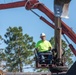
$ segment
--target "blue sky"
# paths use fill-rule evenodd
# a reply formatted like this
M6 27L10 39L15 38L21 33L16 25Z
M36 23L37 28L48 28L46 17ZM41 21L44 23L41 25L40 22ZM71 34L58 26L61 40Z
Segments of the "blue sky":
M27 33L31 36L36 36L34 37L35 41L36 41L40 39L38 36L39 36L41 32L42 32L46 33L47 39L48 41L50 38L50 37L54 36L54 30L43 22L35 15L30 11L28 11L23 7L19 7L21 8L15 8L3 10L0 10L0 26L1 30L0 34L3 35L5 35L3 34L7 31L5 30L10 26L15 27L13 26L18 26L16 27L21 26L22 26L24 34L25 33ZM75 33L76 31L76 26L75 25L76 23L74 19L75 19L76 15L75 16L76 11L74 10L74 6L75 4L73 3L76 3L75 1L71 1L69 9L69 17L71 18L67 19L63 19L63 21L66 21L64 22L70 26L68 27L71 27L74 31ZM40 2L45 4L49 9L53 11L53 0L49 1L51 0L40 0ZM5 3L11 2L14 1L12 2L16 1L20 1L18 0L4 0L0 0L0 3L4 3L4 1L5 1ZM34 11L38 13L40 15L45 17L46 18L47 18L43 13L38 10L35 9Z
M7 28L10 26L12 27L17 26L17 27L22 26L23 30L23 33L26 34L26 33L29 34L29 35L34 37L34 41L37 42L39 39L40 41L40 33L44 32L46 35L46 39L48 40L52 37L54 36L54 30L42 21L35 15L30 11L26 10L25 7L18 7L20 8L15 8L3 10L0 10L0 35L4 36L5 33ZM75 8L76 0L72 0L69 7L69 17L71 18L67 19L62 19L67 25L73 29L76 34L76 12ZM39 0L42 4L43 2L45 6L47 6L53 13L53 1L55 0ZM17 1L22 1L20 0L0 0L0 5L2 3L6 3L11 2L14 1L12 2ZM48 19L46 15L38 10L37 9L33 10L39 14L39 15L43 16L47 19ZM75 47L76 47L76 43L75 45L69 38L69 40L74 46ZM5 46L0 46L0 48L4 47ZM74 60L76 60L75 57Z

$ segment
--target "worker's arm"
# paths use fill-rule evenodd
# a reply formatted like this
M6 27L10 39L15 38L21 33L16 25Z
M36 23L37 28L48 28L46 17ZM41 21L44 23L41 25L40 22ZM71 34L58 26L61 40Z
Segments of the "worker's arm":
M53 49L51 48L53 47L49 47L49 50Z
M49 47L49 50L52 50L52 46L50 42L48 43Z
M35 47L35 51L38 52L38 41Z

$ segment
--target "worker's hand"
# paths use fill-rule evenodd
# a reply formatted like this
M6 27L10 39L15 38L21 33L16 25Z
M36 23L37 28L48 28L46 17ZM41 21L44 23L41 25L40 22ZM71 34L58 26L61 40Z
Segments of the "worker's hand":
M49 50L52 50L51 46L50 48L49 46Z

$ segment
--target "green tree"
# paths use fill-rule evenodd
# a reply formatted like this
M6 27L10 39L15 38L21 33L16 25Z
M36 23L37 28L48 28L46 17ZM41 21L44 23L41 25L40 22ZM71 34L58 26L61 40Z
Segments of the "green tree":
M9 27L7 30L6 34L5 32L5 37L4 41L7 46L5 50L5 52L6 58L5 56L6 60L6 69L9 71L14 71L18 72L16 71L20 72L18 71L22 72L23 70L23 66L29 64L33 63L31 61L33 60L29 58L33 55L33 50L35 46L35 42L33 42L33 37L31 37L27 34L23 34L22 32L22 30L23 32L22 27Z
M0 46L2 43L3 39L1 35L0 36Z
M5 58L4 49L2 48L0 48L0 66L3 70L4 66L2 63L3 62ZM0 45L4 44L3 43L3 39L1 35L0 36Z
M2 49L0 47L0 67L1 65L2 57L1 59L2 55ZM2 40L2 36L0 34L0 43ZM1 46L1 42L0 44Z
M2 37L0 34L0 39L1 41Z

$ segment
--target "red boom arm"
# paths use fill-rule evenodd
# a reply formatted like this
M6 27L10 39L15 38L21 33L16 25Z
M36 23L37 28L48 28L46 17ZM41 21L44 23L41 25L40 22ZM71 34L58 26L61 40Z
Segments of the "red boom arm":
M31 9L38 9L44 13L54 22L54 15L47 7L40 3L39 2L38 0L28 0L30 1L26 0L24 1L22 1L10 3L4 4L0 4L0 10L4 9L13 8L25 6L26 3L26 9L30 10ZM76 44L76 35L68 25L66 25L63 21L61 22L62 28L62 32L65 34ZM42 20L51 26L53 26L53 28L55 28L54 25L50 25L50 23L48 23L48 21L41 17ZM74 51L73 51L76 56L76 50Z

